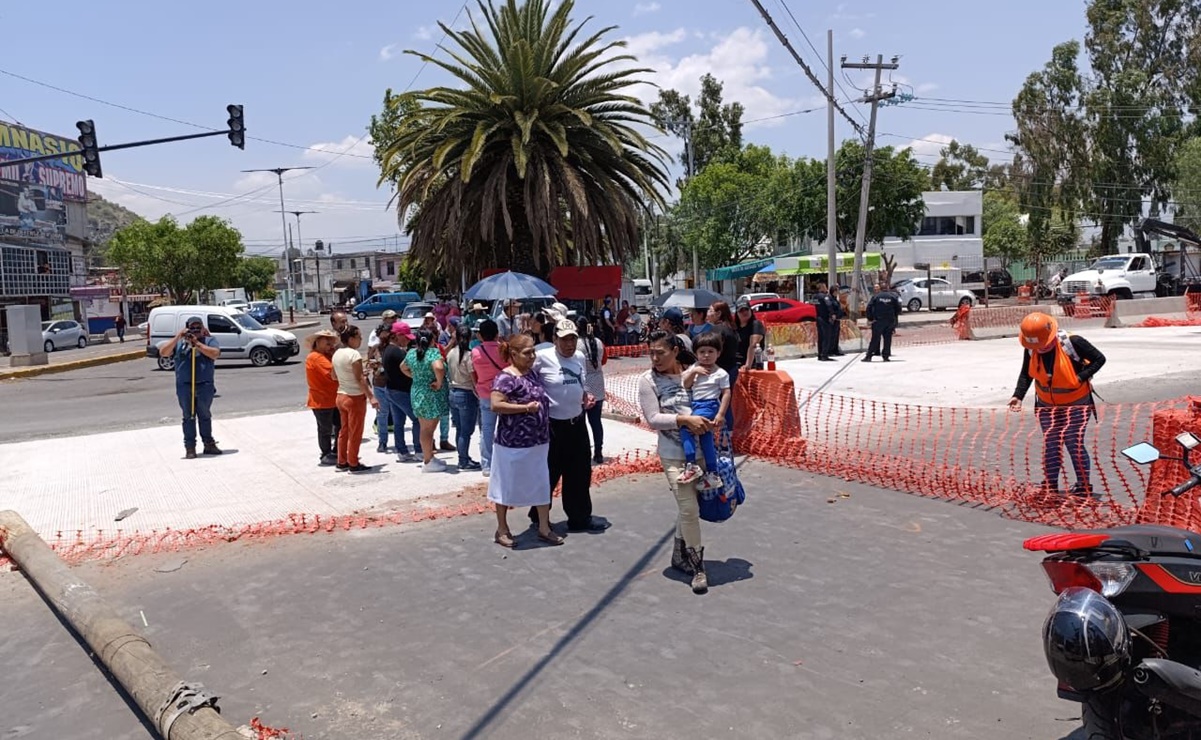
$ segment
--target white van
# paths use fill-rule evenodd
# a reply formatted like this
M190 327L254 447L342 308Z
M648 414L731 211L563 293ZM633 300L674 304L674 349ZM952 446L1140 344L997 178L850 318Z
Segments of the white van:
M300 353L299 342L294 334L277 329L264 327L250 315L219 306L183 306L171 305L152 309L148 319L147 340L147 357L156 358L160 369L174 370L174 357L159 355L159 347L181 331L190 317L199 316L204 320L207 328L222 350L218 360L245 360L258 367L281 363Z

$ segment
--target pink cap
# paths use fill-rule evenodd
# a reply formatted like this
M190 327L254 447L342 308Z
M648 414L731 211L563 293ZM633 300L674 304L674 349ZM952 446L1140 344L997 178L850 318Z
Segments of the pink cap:
M393 334L399 334L413 341L416 338L409 324L403 321L398 321L392 324L391 330Z

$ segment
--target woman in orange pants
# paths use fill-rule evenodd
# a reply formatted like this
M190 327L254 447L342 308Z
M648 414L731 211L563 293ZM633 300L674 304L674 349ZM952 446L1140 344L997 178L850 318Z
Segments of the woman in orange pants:
M362 464L359 455L368 401L373 408L378 408L378 402L365 376L363 358L359 350L362 343L362 336L358 327L351 325L341 335L342 347L335 352L331 360L332 366L331 375L338 384L336 403L341 421L337 447L337 470L358 473L373 469Z

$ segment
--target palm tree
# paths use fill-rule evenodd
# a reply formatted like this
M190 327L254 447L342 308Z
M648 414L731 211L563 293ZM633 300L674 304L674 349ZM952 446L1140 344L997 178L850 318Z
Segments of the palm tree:
M440 23L443 33L457 45L446 62L413 51L408 52L444 69L463 83L460 87L437 87L397 97L411 104L382 150L380 183L394 182L398 217L411 234L411 255L431 274L457 275L463 268L509 267L542 274L557 264L619 264L638 247L639 217L649 202L663 207L660 187L666 190L665 153L639 133L640 126L654 127L649 110L626 90L642 81L636 76L652 70L635 68L633 56L613 52L625 42L601 42L616 27L607 27L583 38L584 25L570 22L573 0L564 0L552 14L547 0L509 0L501 7L478 0L486 32L470 14L471 28L458 32Z

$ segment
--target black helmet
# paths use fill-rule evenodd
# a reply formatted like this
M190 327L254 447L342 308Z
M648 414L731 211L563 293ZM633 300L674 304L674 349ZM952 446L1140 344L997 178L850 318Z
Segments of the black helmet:
M1120 679L1131 664L1131 648L1129 631L1122 614L1106 599L1094 590L1081 587L1072 587L1063 591L1047 618L1043 630L1044 648L1049 667L1059 681L1078 691L1098 690L1108 688Z

